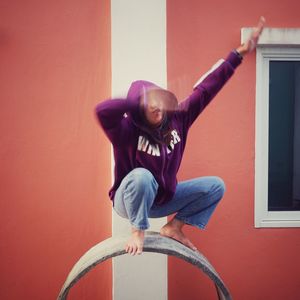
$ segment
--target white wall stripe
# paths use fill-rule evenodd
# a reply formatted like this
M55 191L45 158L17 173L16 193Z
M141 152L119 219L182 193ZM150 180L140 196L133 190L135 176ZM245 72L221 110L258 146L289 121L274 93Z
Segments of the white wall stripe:
M210 69L210 70L200 77L200 79L194 84L193 88L195 88L210 74L222 64L225 60L223 59L219 59Z
M112 93L113 97L117 97L125 96L129 87L131 82L138 79L143 79L152 81L165 88L167 87L166 64L166 0L111 0L112 52ZM163 300L167 299L167 258L163 255L144 253L142 255L133 257L126 255L113 259L113 300ZM130 234L130 229L129 222L121 218L113 211L113 235ZM166 223L166 218L160 219L150 219L151 229L157 231Z

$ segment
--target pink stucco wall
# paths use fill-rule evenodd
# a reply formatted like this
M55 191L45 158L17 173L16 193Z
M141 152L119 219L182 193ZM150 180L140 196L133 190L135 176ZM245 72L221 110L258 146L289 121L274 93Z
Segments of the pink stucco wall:
M110 146L103 143L105 139L94 116L94 106L102 99L110 96L110 0L25 1L20 0L14 1L2 0L0 7L0 47L1 51L0 84L0 97L1 101L0 118L1 141L0 146L0 179L1 191L0 210L1 214L0 239L1 270L0 279L0 299L12 300L29 299L52 300L56 298L65 279L71 268L81 255L93 245L111 235L111 207L106 195L110 184L110 161L102 157L110 157ZM82 280L71 292L71 299L111 299L111 263L107 262Z
M179 180L208 175L217 175L223 178L227 187L224 199L217 209L205 232L189 227L186 232L209 259L216 268L232 293L233 299L253 300L280 299L293 300L299 298L300 240L300 229L290 228L282 229L254 229L254 178L255 142L255 53L251 53L244 61L230 80L193 126L180 172ZM201 1L193 0L189 1L169 0L167 4L167 45L168 87L182 99L189 94L193 83L219 59L227 55L230 50L240 44L240 28L255 26L261 14L266 17L268 27L300 27L299 13L300 9L300 1L290 0L278 2L269 0L265 1ZM192 268L174 258L169 258L169 300L190 299L215 299L215 291L208 279Z
M0 204L1 218L0 234L1 274L0 299L54 299L74 262L91 246L111 235L111 204L106 195L110 185L110 147L93 116L93 109L96 103L110 95L110 0L47 2L3 0L0 5L1 25L0 29L1 65L0 71L1 93L0 128L1 132L0 160L1 198ZM280 299L293 300L298 298L300 240L299 229L254 229L254 209L255 53L247 57L231 79L193 126L178 179L185 179L207 175L217 175L223 178L228 189L205 232L186 226L186 233L217 269L235 299L251 300ZM280 2L268 1L191 1L169 0L167 4L167 52L168 86L181 99L188 95L194 82L220 58L226 56L231 49L239 45L241 27L253 26L260 15L266 16L268 27L300 27L299 15L300 1L290 0ZM191 266L174 258L169 258L169 300L190 299L216 299L215 290L209 279ZM112 298L111 263L106 262L87 275L71 290L70 299L99 299L108 300Z

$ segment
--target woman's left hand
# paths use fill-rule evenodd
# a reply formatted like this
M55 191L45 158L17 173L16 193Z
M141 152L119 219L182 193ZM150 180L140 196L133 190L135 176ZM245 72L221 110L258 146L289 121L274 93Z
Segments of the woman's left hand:
M244 55L253 51L256 47L260 36L263 30L265 23L266 22L264 17L262 16L261 16L258 23L257 27L253 28L249 39L239 47L236 50L242 55Z

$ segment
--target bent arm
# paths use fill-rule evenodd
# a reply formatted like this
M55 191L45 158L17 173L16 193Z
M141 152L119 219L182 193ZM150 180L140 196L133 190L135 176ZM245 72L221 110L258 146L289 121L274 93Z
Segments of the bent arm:
M96 105L95 110L95 112L100 124L103 128L105 130L109 130L119 126L121 122L124 117L124 114L130 110L132 106L130 102L126 99L108 99Z
M124 115L128 112L132 110L134 106L133 103L126 99L108 99L96 105L95 109L95 113L98 120L105 133L113 145L123 145L124 141L128 140L128 136L130 133L130 129L127 121Z

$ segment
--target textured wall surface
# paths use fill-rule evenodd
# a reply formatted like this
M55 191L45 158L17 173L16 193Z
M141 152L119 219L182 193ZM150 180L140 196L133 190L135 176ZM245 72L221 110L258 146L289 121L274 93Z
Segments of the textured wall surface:
M82 254L98 242L111 236L111 205L106 194L111 184L110 147L93 114L94 106L101 100L110 96L111 81L110 16L110 0L22 1L2 0L0 6L0 64L0 134L1 224L0 228L1 280L0 299L55 299L70 269ZM255 53L247 57L224 88L196 121L191 130L184 159L179 174L179 180L208 175L216 175L223 178L227 187L226 194L204 232L187 226L185 231L200 250L216 268L235 299L251 300L278 299L294 300L298 294L300 237L298 229L254 229ZM289 0L283 2L265 1L204 1L192 0L188 1L170 0L167 4L167 64L168 86L181 100L189 94L193 85L218 59L227 55L240 42L240 28L254 26L260 15L266 16L267 27L299 27L299 1ZM189 265L175 258L169 258L169 300L190 299L215 299L215 290L209 279ZM70 299L99 299L108 300L112 299L111 264L108 260L92 271L70 291Z
M20 299L55 299L72 265L91 246L111 235L111 212L110 203L107 199L107 191L110 185L110 146L102 142L105 140L94 116L94 107L98 101L110 95L110 1L102 0L33 1L3 1L0 5L0 35L1 63L0 74L1 96L0 122L1 142L0 146L1 216L0 237L1 271L0 298L9 300ZM106 263L85 279L72 292L72 299L111 299L111 263Z
M299 257L300 241L299 229L254 229L254 170L255 148L255 52L246 57L233 76L195 123L191 131L183 163L181 167L179 180L208 175L217 175L223 178L227 187L223 201L216 210L206 230L202 231L189 227L186 231L198 247L209 259L219 272L231 292L233 299L260 300L271 298L276 300L283 299L294 300L299 293L298 289L300 261ZM204 73L221 57L225 57L230 50L239 45L240 39L240 27L254 27L261 14L266 17L268 27L300 27L298 13L300 6L299 1L291 0L282 2L266 1L262 2L255 0L250 3L246 1L201 1L193 0L186 2L178 0L169 0L167 4L168 85L181 99L188 95L193 84ZM176 300L187 298L191 300L202 299L209 300L214 298L213 289L205 278L201 281L195 271L172 257L169 261L169 300Z

